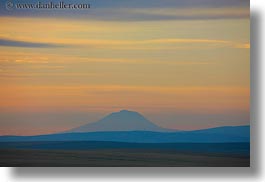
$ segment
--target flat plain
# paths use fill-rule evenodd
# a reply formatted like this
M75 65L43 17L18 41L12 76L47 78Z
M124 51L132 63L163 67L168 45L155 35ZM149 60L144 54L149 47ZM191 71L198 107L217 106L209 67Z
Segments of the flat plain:
M13 147L6 148L2 142L0 145L0 166L11 167L83 167L98 167L102 166L107 167L163 167L175 166L176 167L250 167L250 157L245 152L239 151L241 155L232 149L240 147L247 150L249 149L247 144L175 144L178 147L169 147L161 148L160 144L143 147L144 145L140 148L138 144L130 144L132 145L129 149L127 144L119 148L112 147L104 148L95 147L95 143L91 142L86 142L87 145L94 145L94 147L79 149L73 149L64 147L68 145L72 146L74 143L52 143L53 146L58 145L57 149L50 149L51 144L46 142L40 144L34 149L29 148L39 143L26 142L24 143L16 143L12 144ZM209 148L217 147L226 149L221 152L209 152ZM193 145L195 149L201 148L201 150L192 151ZM116 146L112 142L110 145ZM230 148L231 152L228 151Z

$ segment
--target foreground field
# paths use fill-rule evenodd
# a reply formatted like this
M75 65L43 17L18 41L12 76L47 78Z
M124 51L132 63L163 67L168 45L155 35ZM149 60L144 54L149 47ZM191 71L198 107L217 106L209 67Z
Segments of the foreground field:
M148 166L152 167L167 166L192 167L199 166L216 166L223 167L227 166L236 167L248 167L250 164L250 160L249 155L241 154L236 154L235 150L231 153L227 152L208 152L202 149L198 151L194 150L194 148L202 148L208 146L208 148L226 148L226 151L229 150L242 148L240 151L245 148L248 149L246 144L195 144L177 144L166 146L166 145L159 149L155 149L155 146L152 147L147 145L140 147L136 144L134 148L124 148L128 145L123 145L119 148L106 149L102 148L99 149L94 143L87 143L87 146L94 146L89 149L70 149L66 147L68 143L54 143L50 144L40 144L36 147L37 143L17 143L9 144L9 149L3 148L4 144L0 144L0 161L0 166L67 166L71 167L78 166L130 166L134 167L139 166ZM63 148L65 149L43 149L44 146L60 146L57 148ZM14 146L15 146L21 149L14 148ZM35 144L35 149L32 148ZM176 149L178 145L179 149ZM36 149L37 148L42 148L42 149Z

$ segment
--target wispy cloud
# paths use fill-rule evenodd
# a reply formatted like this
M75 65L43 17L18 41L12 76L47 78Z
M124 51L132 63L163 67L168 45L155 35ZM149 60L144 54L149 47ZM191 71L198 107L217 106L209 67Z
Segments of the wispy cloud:
M188 1L180 0L162 0L164 1L156 0L149 1L144 2L140 0L131 1L127 0L117 0L113 1L97 0L91 0L91 9L82 11L70 10L52 10L48 10L42 9L41 11L37 10L30 10L26 11L20 10L15 10L9 11L3 8L6 6L4 5L5 1L1 2L0 10L0 16L7 16L48 17L52 17L83 18L93 20L116 21L140 21L163 20L188 20L211 19L228 19L249 18L249 0L186 0ZM84 0L78 0L74 3L88 3ZM28 3L36 3L36 1L31 0L27 0ZM72 3L71 0L65 0L64 3ZM17 3L19 0L14 0L11 2ZM54 4L60 0L53 0Z
M0 46L14 47L18 47L35 48L48 48L57 47L61 47L64 45L49 43L32 42L25 41L13 40L0 38Z
M113 1L97 0L91 0L91 4L93 4L95 8L96 7L107 8L105 7L116 8L123 8L127 7L136 8L163 8L174 7L185 8L190 7L188 8L201 7L236 7L234 6L244 7L249 6L250 3L249 0L221 0L223 1L217 0L189 0L185 1L181 0L162 0L164 1L158 0L144 1L140 0L136 0L132 1L128 0L117 0Z
M238 48L250 48L249 43L241 42L237 42L225 40L205 39L184 39L173 38L169 39L159 39L137 40L113 40L91 39L54 39L52 43L35 42L16 40L0 39L0 46L20 47L37 48L42 48L65 47L78 47L82 48L87 46L88 47L96 49L109 49L132 50L155 50L168 49L166 50L173 49L200 49L221 47ZM16 60L19 62L25 62L25 60Z
M64 43L71 42L73 46L87 46L93 48L109 49L132 50L160 50L167 49L165 50L180 49L206 49L226 47L231 48L248 48L249 43L242 42L238 42L226 40L204 39L183 39L173 38L169 39L160 39L138 40L102 40L98 39L98 40L93 39L89 40L77 40L79 41L73 40L60 40L66 42Z
M159 19L170 19L187 20L208 19L232 19L245 18L249 18L250 14L250 13L249 9L244 7L222 8L218 7L220 8L182 8L184 9L176 8L143 8L135 9L137 8L131 9L123 9L117 10L124 13L128 13L132 16L140 15L147 18L152 19L152 17L156 17Z
M250 49L250 44L248 43L244 43L246 44L239 44L235 46L235 48L244 49Z

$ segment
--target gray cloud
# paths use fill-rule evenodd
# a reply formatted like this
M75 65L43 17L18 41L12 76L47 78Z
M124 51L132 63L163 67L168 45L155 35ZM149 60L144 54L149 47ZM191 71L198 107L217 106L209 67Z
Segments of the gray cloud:
M126 8L170 8L168 7L175 8L187 8L208 7L240 7L238 6L245 7L249 7L250 2L248 1L250 0L162 0L164 1L158 0L152 0L148 1L136 0L133 1L129 0L117 0L113 1L97 0L92 0L91 2L92 6L94 3L95 7L97 7Z
M60 47L64 45L53 44L47 43L45 43L30 42L22 41L12 40L4 39L0 39L0 46L15 47L19 47L36 48L43 48Z
M0 16L10 16L43 17L49 17L80 18L97 20L112 21L139 21L166 20L193 20L216 19L234 19L247 18L250 16L247 14L222 14L218 15L214 14L210 15L199 15L190 16L185 14L176 16L162 15L156 15L140 13L134 13L125 10L132 9L136 9L155 8L161 9L172 8L178 10L178 9L201 8L234 8L236 7L248 9L250 5L249 0L162 0L152 0L148 1L136 0L133 1L129 0L115 0L111 1L101 0L92 0L88 1L84 0L65 0L64 3L91 3L91 9L75 10L61 10L29 9L23 10L13 9L10 11L6 10L5 7L4 1L0 1ZM17 2L24 3L37 3L33 0L26 0L22 1L14 0L12 1L15 5ZM57 3L61 0L52 0L53 3Z

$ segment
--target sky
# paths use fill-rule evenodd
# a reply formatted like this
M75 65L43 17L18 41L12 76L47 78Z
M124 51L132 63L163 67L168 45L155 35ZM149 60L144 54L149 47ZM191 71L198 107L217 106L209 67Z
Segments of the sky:
M221 126L248 125L250 121L249 113L250 77L250 39L249 0L188 0L140 1L118 0L112 1L90 0L91 9L81 10L6 10L1 0L0 13L0 135L31 135L58 132L73 128L100 119L110 113L125 109L139 112L157 125L167 128L189 130ZM88 2L83 0L74 2ZM27 0L23 2L34 2Z

